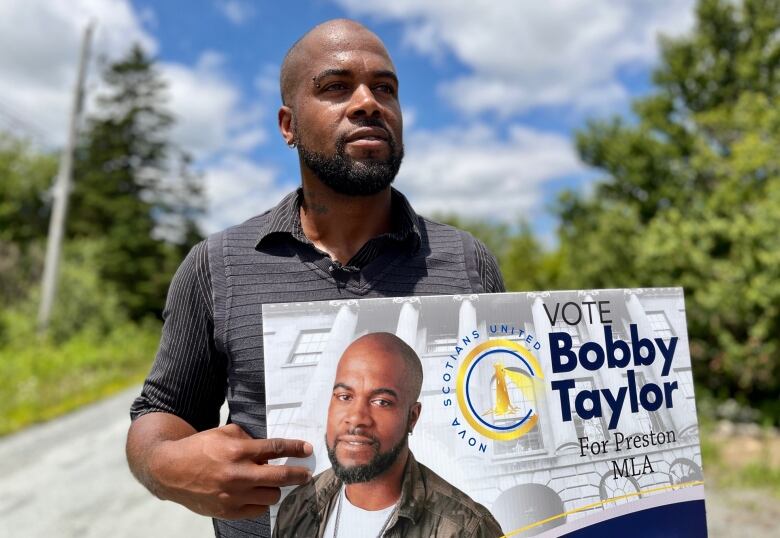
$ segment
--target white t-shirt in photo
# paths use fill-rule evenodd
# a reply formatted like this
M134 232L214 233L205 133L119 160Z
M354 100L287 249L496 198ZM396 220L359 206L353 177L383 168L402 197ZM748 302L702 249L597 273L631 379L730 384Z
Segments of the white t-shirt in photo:
M346 496L345 488L341 487L336 505L332 510L324 531L324 538L334 538L335 527L338 511L338 503L341 502L341 511L339 519L338 532L338 538L361 537L371 538L377 537L390 518L397 505L392 505L386 508L373 511L365 510L353 505Z

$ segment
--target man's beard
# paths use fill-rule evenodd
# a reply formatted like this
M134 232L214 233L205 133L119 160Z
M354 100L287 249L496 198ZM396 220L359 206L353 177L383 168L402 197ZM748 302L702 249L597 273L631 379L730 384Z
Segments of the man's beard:
M389 157L384 160L369 159L357 161L346 154L347 135L340 135L335 142L336 152L332 157L324 154L309 150L297 135L295 140L302 161L323 183L338 193L353 196L366 196L375 194L385 189L392 183L400 168L404 153L402 145L399 149L389 130L385 129L388 137L387 142L390 152ZM368 118L358 123L359 127L378 127L385 128L384 123L376 119Z
M336 455L335 446L329 447L326 439L326 445L329 459L333 470L338 479L345 484L362 483L370 481L387 471L396 461L400 453L407 444L407 439L404 435L401 440L392 448L387 452L377 452L369 462L361 465L357 465L349 467L343 466L338 460Z

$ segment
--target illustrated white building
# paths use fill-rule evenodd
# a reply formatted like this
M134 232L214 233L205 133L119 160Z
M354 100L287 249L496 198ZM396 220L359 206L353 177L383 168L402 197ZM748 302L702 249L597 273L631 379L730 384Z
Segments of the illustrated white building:
M612 290L397 298L266 305L263 314L269 436L301 437L315 443L317 473L329 466L323 444L326 415L338 358L351 341L365 334L378 331L393 332L416 350L423 364L425 376L421 398L423 412L410 444L416 458L491 510L505 531L567 513L522 535L527 537L561 524L646 495L645 490L702 480L701 459L682 290L678 288L656 288L643 290ZM452 424L458 405L445 407L443 389L456 384L443 382L444 366L460 338L476 329L483 340L499 337L520 340L519 329L543 345L535 352L548 388L536 396L539 420L535 429L515 441L491 441L470 433L488 448L482 453L459 437ZM662 377L660 360L636 373L638 389L646 383L678 382L673 408L633 414L624 409L616 430L607 429L609 416L587 420L579 418L571 401L572 421L562 422L559 392L549 390L549 383L557 379L575 379L576 390L626 386L623 370L602 368L594 372L580 368L564 375L552 373L548 337L551 332L569 332L575 351L584 341L598 341L604 347L604 329L599 317L585 315L574 326L559 318L553 326L544 305L552 314L554 303L608 301L613 338L629 339L629 324L636 324L640 336L668 340L678 337L676 354L671 374ZM673 432L676 443L642 449L638 464L648 454L654 472L635 476L617 476L612 461L625 453L581 456L579 438L587 436L590 441L608 440L612 448L614 431L629 434ZM514 335L501 330L514 328Z

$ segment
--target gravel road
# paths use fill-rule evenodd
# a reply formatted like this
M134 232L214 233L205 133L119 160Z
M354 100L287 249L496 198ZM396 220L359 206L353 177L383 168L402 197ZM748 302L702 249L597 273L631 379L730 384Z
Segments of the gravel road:
M204 538L213 536L211 521L172 503L157 500L135 481L127 467L124 454L125 435L129 425L128 408L140 388L135 387L118 395L54 421L34 427L0 440L0 536L12 538L62 537L95 538L168 538L173 537ZM749 536L753 538L780 538L780 502L755 490L725 491L707 489L708 520L711 538Z

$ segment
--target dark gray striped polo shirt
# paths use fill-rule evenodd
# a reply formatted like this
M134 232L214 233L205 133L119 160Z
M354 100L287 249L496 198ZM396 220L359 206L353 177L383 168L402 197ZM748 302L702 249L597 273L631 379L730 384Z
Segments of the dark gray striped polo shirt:
M165 320L159 350L141 393L130 408L132 420L151 412L166 412L179 416L200 431L218 426L221 403L227 398L230 422L236 423L255 438L266 436L262 324L262 304L399 296L502 292L505 287L495 259L471 234L417 216L403 195L392 190L393 231L370 240L343 266L318 249L303 235L299 211L302 193L298 189L270 211L214 235L193 247L172 280L163 316ZM268 516L254 520L229 521L213 520L217 537L271 536Z

